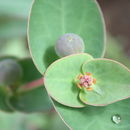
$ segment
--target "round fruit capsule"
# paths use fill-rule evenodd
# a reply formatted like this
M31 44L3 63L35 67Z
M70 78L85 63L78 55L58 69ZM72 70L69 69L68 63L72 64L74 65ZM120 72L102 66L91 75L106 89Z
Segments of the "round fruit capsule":
M0 85L12 85L16 83L18 81L19 81L22 76L22 69L20 65L18 64L16 60L12 59L5 59L1 61L0 62Z
M60 57L62 57L73 54L85 52L84 51L85 48L84 43L81 37L75 34L71 33L67 33L60 37L55 46L55 50L57 55Z

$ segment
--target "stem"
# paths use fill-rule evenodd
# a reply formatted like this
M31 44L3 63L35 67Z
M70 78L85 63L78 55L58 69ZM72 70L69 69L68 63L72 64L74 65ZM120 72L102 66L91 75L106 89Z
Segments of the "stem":
M27 90L25 89L30 89L38 87L42 85L44 85L44 81L43 76L42 78L35 80L24 85L19 88L21 88Z

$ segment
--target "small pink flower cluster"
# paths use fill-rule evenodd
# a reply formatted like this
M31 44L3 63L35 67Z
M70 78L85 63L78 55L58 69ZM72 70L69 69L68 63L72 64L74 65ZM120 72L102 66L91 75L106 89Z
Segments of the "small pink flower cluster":
M91 76L87 75L84 75L80 77L80 83L78 83L82 86L87 88L93 84L93 78Z
M78 81L77 85L81 90L81 88L85 88L90 91L94 89L91 87L93 84L96 84L96 79L93 78L91 73L86 72L86 74L84 75L80 74L78 77Z

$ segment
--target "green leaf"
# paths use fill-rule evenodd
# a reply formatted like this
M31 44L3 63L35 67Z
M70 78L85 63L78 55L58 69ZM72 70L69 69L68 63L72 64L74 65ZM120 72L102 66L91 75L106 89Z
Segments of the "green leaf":
M42 87L40 83L40 85L33 82L40 80L38 79L42 77L42 76L37 70L32 61L30 58L26 58L28 59L23 59L19 61L23 69L23 78L21 82L21 85L15 94L10 98L10 103L13 107L15 109L19 111L26 112L31 112L44 111L48 110L52 108L52 106L50 102L49 98L46 91L45 90L43 84ZM27 86L29 83L34 84L34 86Z
M10 105L9 103L8 105L8 101L10 96L8 88L5 88L0 86L0 110L7 112L12 112L13 110Z
M42 76L38 71L35 66L31 58L26 58L24 59L20 59L19 62L21 66L23 69L23 75L24 75L22 79L22 84L25 84L30 82L41 78Z
M84 53L82 54L78 54L65 57L58 60L50 65L47 70L44 77L44 84L50 96L62 104L64 104L68 106L75 107L83 107L84 105L79 99L78 97L79 91L80 90L74 82L74 80L80 73L81 75L81 70L82 64L86 61L92 60L93 58L89 55Z
M51 109L52 107L52 106L46 91L47 90L43 89L43 86L40 86L34 89L30 89L32 90L22 92L17 94L16 96L12 96L10 99L10 102L11 104L16 110L24 112L30 112L47 111Z
M55 113L52 118L52 116L50 117L49 118L48 123L49 127L45 130L68 130L68 128L63 122L57 113ZM51 117L51 121L50 119Z
M128 69L124 66L117 62L111 60L103 59L96 59L85 63L83 66L83 72L88 72L92 73L93 79L94 77L97 81L94 87L100 89L101 93L99 95L97 92L93 91L81 91L80 94L80 98L84 103L97 106L110 104L117 101L130 97L130 73Z
M116 103L111 104L107 106L101 107L89 106L89 105L84 108L79 108L77 109L64 106L56 102L54 102L54 104L56 107L56 109L59 113L62 119L66 122L68 126L74 130L129 130L130 128L130 122L129 124L130 116L129 112L130 108L130 99L126 99ZM112 121L112 117L116 115L119 115L121 119L121 122L118 124L117 124Z
M104 25L102 15L100 10L95 0L46 0L48 1L42 0L36 0L33 5L30 18L29 25L28 34L29 32L29 42L30 50L32 54L32 56L40 72L43 73L49 65L57 59L58 59L54 49L56 42L60 37L61 36L66 33L74 33L78 35L82 38L83 38L85 45L85 52L90 54L95 57L101 57L104 51L104 46L105 36Z

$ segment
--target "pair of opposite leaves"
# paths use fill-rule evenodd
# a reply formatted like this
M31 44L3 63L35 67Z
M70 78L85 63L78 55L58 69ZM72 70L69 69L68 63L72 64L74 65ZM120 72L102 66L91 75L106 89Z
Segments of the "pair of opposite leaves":
M72 107L85 107L86 105L87 104L95 106L103 106L109 104L128 98L130 95L130 73L128 69L126 67L115 61L102 58L96 59L95 59L90 55L85 53L81 53L79 54L71 55L60 59L51 64L48 68L44 76L44 83L49 95L58 102L64 105ZM87 72L88 72L92 74L92 75L96 80L96 84L93 85L94 90L90 91L87 90L83 88L83 89L78 88L76 84L75 85L74 80L77 76L78 75L86 73Z

